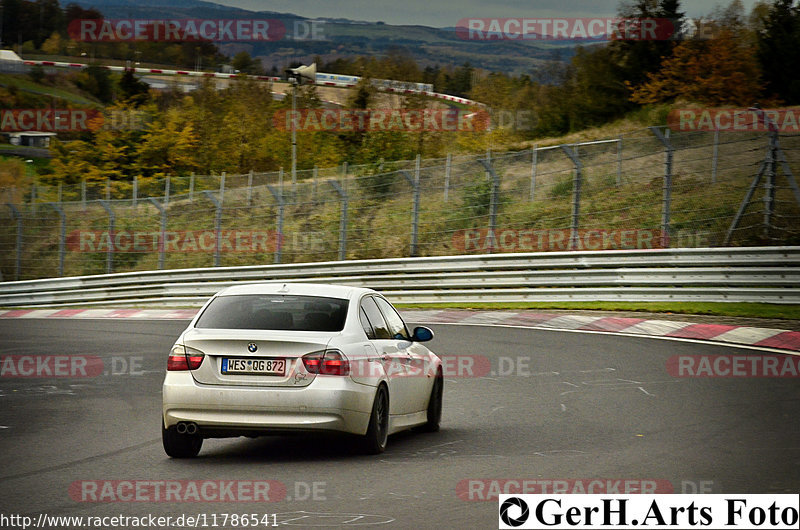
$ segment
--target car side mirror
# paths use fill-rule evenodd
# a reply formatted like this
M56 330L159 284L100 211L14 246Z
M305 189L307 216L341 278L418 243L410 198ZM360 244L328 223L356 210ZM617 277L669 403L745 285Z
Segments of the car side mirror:
M433 331L427 327L419 326L414 329L412 336L412 340L416 342L426 342L432 340L434 336Z

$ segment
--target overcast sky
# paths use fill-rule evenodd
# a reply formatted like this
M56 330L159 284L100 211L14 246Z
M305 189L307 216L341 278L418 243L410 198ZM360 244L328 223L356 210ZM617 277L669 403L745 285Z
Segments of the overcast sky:
M454 26L461 18L530 17L575 17L614 16L621 0L451 0L447 2L437 2L429 0L207 0L220 4L229 5L257 11L261 10L292 13L307 17L340 17L354 20L381 21L392 24L415 24L438 27ZM683 0L681 9L693 18L709 14L716 5L727 6L731 0ZM756 0L742 0L748 12Z

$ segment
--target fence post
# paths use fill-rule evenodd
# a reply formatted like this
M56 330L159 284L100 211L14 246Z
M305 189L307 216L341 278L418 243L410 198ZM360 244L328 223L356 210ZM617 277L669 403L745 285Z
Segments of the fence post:
M411 186L413 191L412 212L412 228L410 250L410 257L418 257L418 239L419 217L420 186L419 183L419 158L417 158L417 163L414 176L412 177L406 170L400 170L399 173L408 181Z
M318 166L314 165L312 172L312 178L313 182L312 187L312 202L316 203L317 198L318 182Z
M277 239L276 244L276 249L274 255L274 263L278 264L281 263L282 255L282 250L284 238L283 230L284 202L281 188L276 189L268 183L267 188L272 195L278 205L278 210L276 222Z
M571 221L570 250L577 250L579 241L579 228L580 206L582 175L582 164L577 150L565 145L560 145L561 148L572 161L574 165L573 188L572 211Z
M86 185L86 181L84 177L81 181L81 204L82 210L86 211L86 192L87 194Z
M346 191L335 180L331 179L327 181L332 188L339 194L342 205L341 207L340 220L339 254L339 260L343 261L346 259L347 229L347 217L348 197Z
M37 212L37 186L35 178L31 186L31 211L35 216Z
M17 222L16 230L15 251L15 269L14 280L18 281L20 277L21 260L22 240L23 219L18 209L12 203L7 203L7 205L11 211L13 219Z
M59 261L58 276L63 278L64 274L65 248L66 234L66 218L65 213L61 206L60 203L49 203L47 204L56 211L59 216L60 221L59 240Z
M132 205L135 210L137 208L138 192L138 176L134 175L132 185L133 183L132 190Z
M532 156L531 177L530 190L529 201L534 201L535 195L536 181L538 161L538 144L535 144L532 150Z
M107 177L106 181L105 192L105 200L110 202L111 198L111 179Z
M714 134L713 146L712 165L712 183L716 183L717 179L718 163L719 149L720 133L720 129L715 129Z
M486 153L486 159L491 165L492 159L492 153L491 148L487 148ZM489 170L485 171L485 177L487 181L491 178L491 174Z
M63 200L63 183L59 181L58 185L57 198L57 202L60 206L62 204Z
M166 175L165 187L164 204L167 205L169 204L171 188L171 179L170 175Z
M224 203L225 186L226 180L226 172L222 172L220 177L220 181L219 196L220 203Z
M253 175L254 173L252 169L249 172L248 176L247 195L247 200L248 206L252 206L252 197L253 179Z
M448 153L446 161L445 173L444 192L444 201L448 203L449 194L449 190L451 174L452 164L452 153Z
M108 201L102 200L98 200L99 204L106 210L109 219L108 224L108 246L106 254L106 273L110 275L113 271L114 242L115 220L115 215Z
M278 188L283 194L283 188L284 172L283 167L279 167L278 178Z
M159 248L158 269L163 271L165 262L165 236L167 220L167 211L164 205L160 204L155 198L147 198L158 210L160 214L160 227Z
M622 136L618 139L617 148L617 170L616 185L617 187L621 186L622 180L622 164L623 156L622 158L623 148L623 138Z
M670 228L671 196L672 180L672 172L674 149L669 140L670 130L668 129L662 134L658 127L650 127L650 129L657 138L661 141L665 148L665 171L663 183L662 202L662 220L661 225L662 233L661 244L663 248L669 248Z
M195 185L195 173L191 172L190 176L189 189L189 202L193 202L194 189Z
M497 217L499 201L500 179L494 169L491 160L487 159L477 161L486 168L486 173L493 179L492 186L492 190L490 200L490 209L489 230L487 234L487 245L489 253L493 253L495 250L497 222Z
M764 224L763 233L765 238L769 238L769 233L774 206L775 192L775 184L777 169L778 134L775 129L770 131L765 180L764 185Z
M214 262L214 266L217 267L220 265L220 247L221 229L222 203L210 190L204 190L203 192L209 200L211 200L215 207L215 241Z

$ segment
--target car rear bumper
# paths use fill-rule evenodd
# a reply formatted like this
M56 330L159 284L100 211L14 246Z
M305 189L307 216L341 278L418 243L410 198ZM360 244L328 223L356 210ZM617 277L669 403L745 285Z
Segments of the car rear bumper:
M164 424L167 428L183 421L197 423L200 434L209 437L247 435L272 432L325 430L359 434L366 433L376 388L357 383L348 377L328 376L318 376L308 386L297 388L205 385L195 382L190 372L168 372L162 388L163 418Z

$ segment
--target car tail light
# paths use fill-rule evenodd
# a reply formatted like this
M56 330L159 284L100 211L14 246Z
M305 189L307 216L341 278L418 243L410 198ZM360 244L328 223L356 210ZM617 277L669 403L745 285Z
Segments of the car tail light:
M181 371L198 369L202 363L205 355L201 351L181 345L174 345L168 358L167 367L167 371Z
M308 354L302 357L303 364L308 372L314 374L326 375L347 376L350 372L350 366L349 362L339 350L326 350Z

